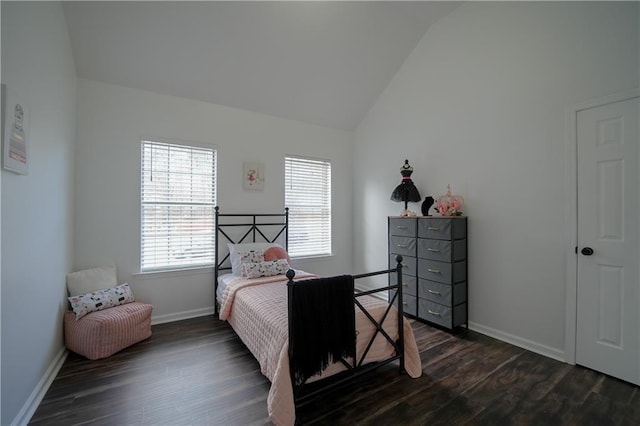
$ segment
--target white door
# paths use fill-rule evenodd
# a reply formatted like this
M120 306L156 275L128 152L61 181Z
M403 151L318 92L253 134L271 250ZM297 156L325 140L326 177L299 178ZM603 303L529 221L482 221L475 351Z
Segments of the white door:
M640 384L640 281L639 268L640 261L639 242L640 224L639 125L639 102L637 98L579 111L577 117L578 219L577 322L576 347L576 363L636 384Z

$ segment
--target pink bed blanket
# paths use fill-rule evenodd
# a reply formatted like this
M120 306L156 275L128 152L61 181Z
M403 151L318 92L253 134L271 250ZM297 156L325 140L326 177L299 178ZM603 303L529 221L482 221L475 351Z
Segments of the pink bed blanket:
M259 362L262 373L272 382L267 401L269 417L275 425L293 425L295 421L295 408L292 385L289 370L288 346L287 295L286 276L276 276L254 279L239 278L228 283L222 296L220 312L220 319L228 321L243 342ZM411 325L405 318L403 325L405 350L405 369L411 378L421 377L422 369L418 350ZM375 331L374 326L356 305L356 330L357 338L356 351L359 359ZM379 333L366 358L365 363L383 360L394 354L393 346ZM358 298L366 310L378 321L382 318L388 304L383 300L369 296ZM383 328L394 340L397 336L397 313L394 308L386 318ZM343 371L345 368L340 362L331 365L319 375L309 380L310 382ZM307 279L317 276L297 271L295 279Z

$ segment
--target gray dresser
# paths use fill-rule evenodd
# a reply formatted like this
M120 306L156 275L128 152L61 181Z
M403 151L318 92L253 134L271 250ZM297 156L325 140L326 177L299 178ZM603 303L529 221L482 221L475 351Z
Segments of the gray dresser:
M395 257L399 254L403 256L403 308L405 313L415 318L429 322L451 330L459 326L468 324L467 293L467 217L388 217L388 226L389 268L396 265ZM391 284L395 284L396 276L391 274Z

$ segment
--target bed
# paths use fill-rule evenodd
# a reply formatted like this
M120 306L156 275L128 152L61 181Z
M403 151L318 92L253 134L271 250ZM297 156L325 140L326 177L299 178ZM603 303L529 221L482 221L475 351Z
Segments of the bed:
M295 409L329 389L343 385L349 380L391 362L398 362L400 371L414 378L421 376L421 362L411 326L402 314L402 269L400 257L395 268L358 275L321 277L289 267L290 260L286 251L288 244L288 212L271 214L222 214L216 206L215 213L216 239L214 281L217 313L220 319L228 322L259 363L262 372L271 382L267 403L270 420L277 425L294 425ZM383 274L397 274L397 284L366 291L354 291L356 281ZM392 300L387 303L386 292L391 292ZM318 359L318 350L325 355ZM374 297L384 293L384 297ZM331 313L321 315L316 312Z

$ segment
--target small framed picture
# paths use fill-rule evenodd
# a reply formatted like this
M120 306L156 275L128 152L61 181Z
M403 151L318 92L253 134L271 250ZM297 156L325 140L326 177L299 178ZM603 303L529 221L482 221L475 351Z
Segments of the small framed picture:
M243 188L249 190L264 190L264 164L257 162L244 162L243 165Z
M19 174L28 174L29 144L28 132L29 124L29 112L24 102L11 90L7 90L6 85L2 85L2 100L4 107L4 111L2 135L3 155L2 160L3 168Z

